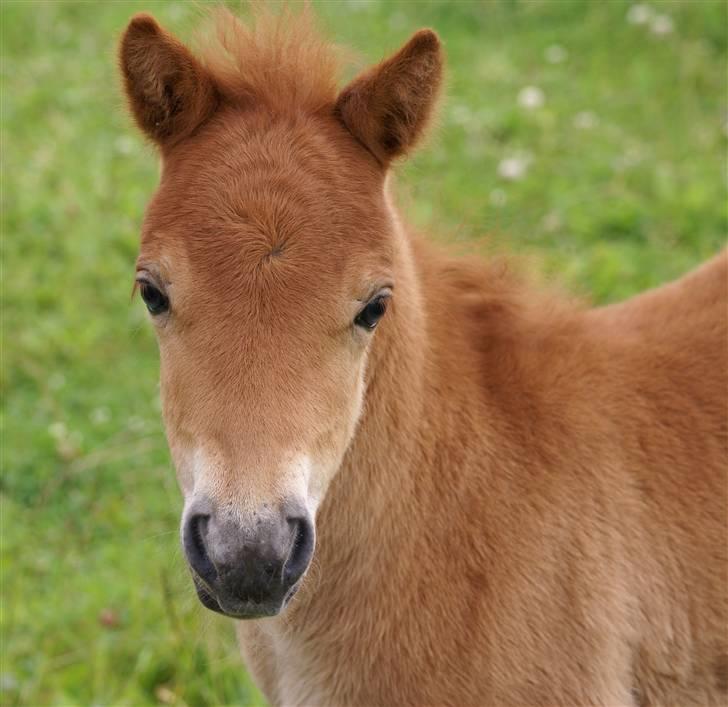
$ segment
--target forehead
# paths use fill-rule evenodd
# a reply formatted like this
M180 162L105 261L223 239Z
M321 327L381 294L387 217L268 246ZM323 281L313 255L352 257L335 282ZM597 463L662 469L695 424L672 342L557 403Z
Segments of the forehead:
M163 268L184 267L193 277L229 287L252 288L277 273L294 286L293 275L304 281L316 279L318 287L344 280L352 269L365 275L388 267L387 216L383 208L381 175L367 155L336 122L307 115L271 117L263 112L226 111L213 119L201 131L165 157L160 187L149 206L143 229L140 262L153 261Z

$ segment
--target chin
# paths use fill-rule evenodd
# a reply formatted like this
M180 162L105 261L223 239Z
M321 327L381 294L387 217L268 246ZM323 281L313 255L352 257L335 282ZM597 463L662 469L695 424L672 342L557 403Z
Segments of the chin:
M196 578L193 578L195 587L199 600L206 608L227 617L242 620L248 620L275 617L280 614L287 606L298 590L299 582L290 588L283 598L273 598L262 601L242 600L230 597L220 598L213 593Z

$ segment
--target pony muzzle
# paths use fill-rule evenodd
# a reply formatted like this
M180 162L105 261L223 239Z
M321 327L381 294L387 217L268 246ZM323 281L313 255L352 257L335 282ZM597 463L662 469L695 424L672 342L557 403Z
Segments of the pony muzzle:
M209 609L236 618L257 618L276 615L284 608L295 593L310 563L314 548L315 536L314 525L307 511L297 505L285 506L273 510L266 506L253 513L243 522L239 516L225 512L217 512L209 499L196 499L186 511L182 524L182 543L200 601Z

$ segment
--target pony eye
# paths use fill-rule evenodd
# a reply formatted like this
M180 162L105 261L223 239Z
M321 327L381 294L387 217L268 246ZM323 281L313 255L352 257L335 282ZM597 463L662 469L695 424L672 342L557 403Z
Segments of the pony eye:
M142 299L146 305L149 312L153 315L157 315L167 311L169 308L169 300L158 288L148 282L140 282L140 292Z
M359 313L354 320L354 324L365 329L373 330L386 311L387 305L389 298L389 294L379 294L369 301L363 309Z

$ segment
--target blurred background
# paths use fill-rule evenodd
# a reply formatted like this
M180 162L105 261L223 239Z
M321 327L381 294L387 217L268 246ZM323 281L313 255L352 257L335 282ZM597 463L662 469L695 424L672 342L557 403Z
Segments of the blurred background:
M140 301L130 299L140 221L157 177L157 157L134 130L124 108L115 69L115 43L132 13L146 9L182 38L189 38L200 19L202 5L184 2L6 2L2 4L2 275L3 279L1 549L2 582L0 703L4 705L176 704L181 705L262 704L240 663L230 623L199 607L177 544L181 501L159 421L157 346ZM411 222L457 248L482 245L534 257L542 271L598 303L617 300L683 273L724 245L727 228L726 178L728 5L721 0L635 3L619 0L492 0L488 2L345 0L314 3L333 40L356 48L363 62L378 60L423 25L438 30L449 58L449 82L438 131L426 149L399 170L404 211Z

